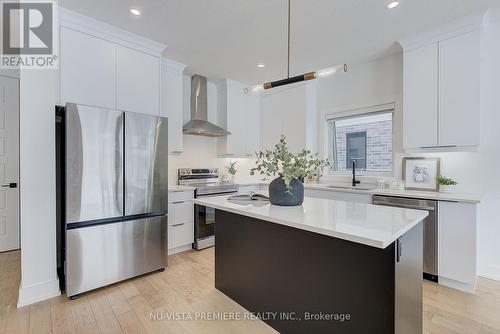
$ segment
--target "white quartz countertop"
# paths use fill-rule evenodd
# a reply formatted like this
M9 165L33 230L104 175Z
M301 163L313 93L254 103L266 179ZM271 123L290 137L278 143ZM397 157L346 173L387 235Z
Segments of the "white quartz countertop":
M302 206L292 207L286 207L274 206L267 202L244 202L229 201L227 195L218 197L200 198L194 199L194 203L217 209L295 228L383 249L388 246L428 216L427 211L377 206L369 204L321 199L306 197Z
M195 187L179 185L171 185L173 186L169 186L168 189L169 192L178 192L193 191L197 189Z
M468 203L480 203L480 196L469 194L462 194L438 192L417 191L405 190L381 189L380 188L368 189L370 190L333 187L333 184L321 183L317 184L313 183L307 183L303 185L307 189L327 191L338 192L343 192L363 194L393 196L399 197L416 198L443 201L461 202ZM259 182L247 182L237 183L241 186L258 185L263 184L268 185L270 182L263 181Z

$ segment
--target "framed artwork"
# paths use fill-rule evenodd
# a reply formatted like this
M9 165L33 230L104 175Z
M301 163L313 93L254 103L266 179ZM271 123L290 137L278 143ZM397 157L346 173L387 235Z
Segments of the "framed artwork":
M433 191L439 191L439 187L437 183L436 179L440 174L440 158L429 158L407 157L403 159L403 175L402 177L405 184L405 189L410 190Z

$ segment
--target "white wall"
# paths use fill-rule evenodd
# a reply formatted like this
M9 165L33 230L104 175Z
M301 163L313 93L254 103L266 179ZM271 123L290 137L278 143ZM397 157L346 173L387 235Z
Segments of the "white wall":
M261 114L260 121L261 127L260 132L262 149L272 149L279 142L281 135L285 135L289 149L293 152L298 152L305 148L309 149L314 152L318 152L317 141L317 100L316 96L317 90L317 81L313 80L294 84L276 88L261 93Z
M500 103L499 89L500 81L500 6L486 15L482 36L481 93L481 146L477 166L474 175L479 174L480 182L475 186L481 188L483 198L480 208L480 214L478 240L479 247L478 270L480 275L500 280L500 222L498 216L500 205L500 178L498 174L500 163L500 111L499 107Z
M216 138L188 135L184 135L184 153L177 155L169 155L169 176L168 180L170 185L177 185L177 170L180 168L219 168L219 172L227 174L224 167L228 165L230 161L237 161L236 167L238 171L235 178L236 182L240 182L259 181L261 178L249 175L250 169L254 167L255 159L243 158L217 158L217 145Z
M20 76L20 210L21 232L21 284L19 292L18 306L22 306L59 295L59 285L56 270L56 211L55 178L55 116L54 111L56 91L57 71L35 70L22 70Z
M351 65L347 73L339 73L328 78L318 79L317 105L319 112L319 137L320 151L326 158L328 154L328 130L326 120L326 114L331 114L389 103L395 103L395 108L393 122L394 132L393 130L394 142L393 149L395 157L394 162L394 175L400 175L402 147L402 53L398 53L366 63ZM350 176L331 176L326 175L322 178L326 181L349 182ZM365 182L376 183L377 178L387 179L383 177L372 178L360 176L361 180Z

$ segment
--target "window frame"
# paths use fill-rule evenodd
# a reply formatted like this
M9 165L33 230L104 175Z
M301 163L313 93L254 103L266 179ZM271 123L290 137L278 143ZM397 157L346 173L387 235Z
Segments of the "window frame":
M392 156L391 171L385 171L359 170L363 176L388 177L393 177L395 174L395 161L394 163L395 155L394 149L395 145L395 138L394 134L395 124L395 103L388 104L379 106L364 108L329 114L326 114L326 123L328 130L327 152L325 152L328 157L328 161L330 162L330 166L327 171L327 176L343 176L352 174L352 170L337 170L337 163L333 163L335 154L337 150L336 135L335 137L336 130L335 125L337 121L351 119L360 117L380 115L383 114L391 114L392 122Z

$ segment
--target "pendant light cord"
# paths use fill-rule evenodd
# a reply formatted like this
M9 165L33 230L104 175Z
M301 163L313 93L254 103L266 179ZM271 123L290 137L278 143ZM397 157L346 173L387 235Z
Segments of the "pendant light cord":
M291 23L290 24L291 18L291 0L288 0L288 41L288 55L287 74L287 78L290 78L290 44L291 38L290 31L291 31L290 27Z

